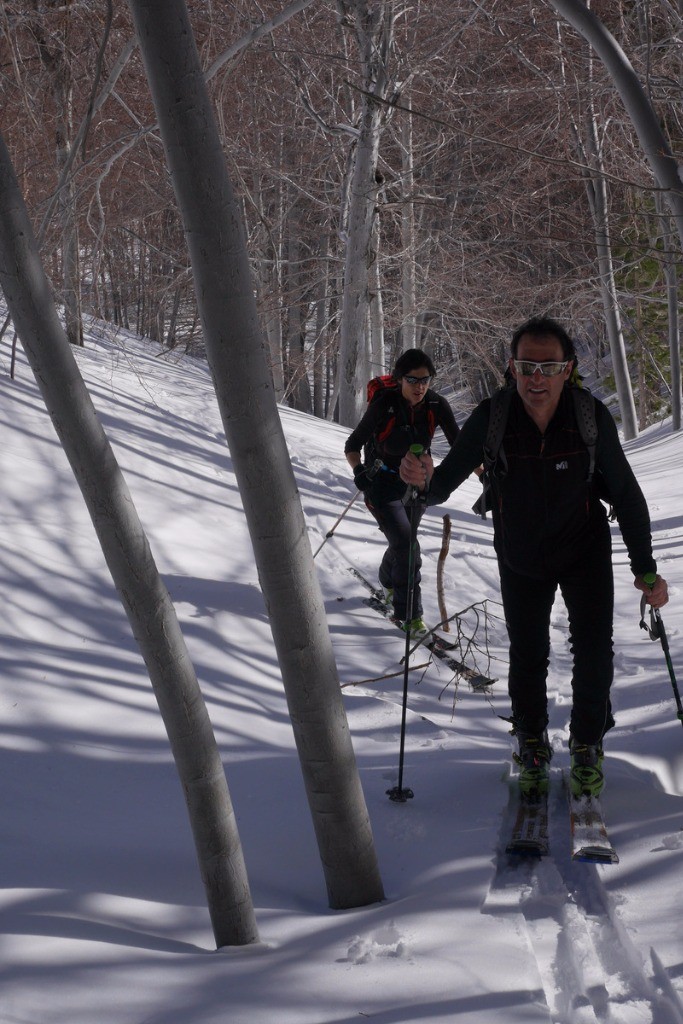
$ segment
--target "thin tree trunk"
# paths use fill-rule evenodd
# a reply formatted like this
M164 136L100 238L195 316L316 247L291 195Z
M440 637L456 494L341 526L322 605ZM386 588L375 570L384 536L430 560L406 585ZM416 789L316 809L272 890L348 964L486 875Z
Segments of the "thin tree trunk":
M363 96L363 111L361 135L356 145L356 156L352 180L346 248L340 336L340 389L339 420L343 425L352 426L360 419L365 401L362 385L370 376L369 352L367 332L370 299L368 279L372 232L378 189L375 176L379 146L380 110L374 102Z
M672 406L672 429L676 431L681 429L681 414L682 392L681 369L681 337L679 295L677 265L673 257L669 256L666 261L665 268L667 291L669 344L671 372ZM673 237L670 233L665 236L667 243L667 247L673 245Z
M385 372L384 316L379 254L380 241L379 218L378 213L374 220L370 253L372 261L369 270L369 287L368 326L366 335L368 350L368 371L366 379Z
M575 119L570 113L570 125L575 147L583 167L582 172L593 226L598 264L599 284L612 363L625 438L630 439L637 436L636 408L629 373L613 265L609 219L608 196L597 123L593 100L593 57L589 53L589 73L590 89L586 122L585 143ZM566 81L564 61L560 52L563 84Z
M57 194L61 240L61 288L67 337L73 345L83 346L78 222L74 187L69 171L73 158L73 87L69 48L71 12L68 5L59 12L64 19L63 37L53 27L50 32L37 9L32 24L32 30L38 43L42 62L49 76L55 107L56 160L59 183Z
M329 265L330 261L329 246L327 239L320 261L320 274L315 305L316 314L315 329L313 380L313 412L316 417L324 418L326 413L324 388L326 376L324 372L325 367L326 343L329 318L330 301L329 296Z
M327 884L330 905L335 908L358 906L384 898L367 811L356 766L324 609L302 509L279 417L258 320L240 207L232 188L184 0L129 0L188 242L209 363L240 490L279 661Z
M416 347L417 328L416 321L417 299L416 295L415 248L415 226L413 196L414 190L414 176L412 115L403 116L401 124L402 186L401 231L402 235L402 314L401 341L403 351ZM411 110L411 102L409 96L405 101L406 109Z
M393 39L393 14L386 11L385 4L371 3L366 0L345 0L341 5L355 24L363 68L364 91L361 97L361 113L350 192L340 338L339 372L340 380L339 403L339 420L345 426L355 425L362 413L365 403L365 384L370 375L369 352L367 333L370 296L368 276L371 264L372 234L378 196L377 167L383 108L370 93L383 98L387 88L387 62Z
M674 234L670 226L670 221L662 209L661 198L657 204L663 226L662 234L665 253L664 258L664 269L667 297L669 350L670 355L672 418L672 431L681 430L682 382L681 359L681 327L679 297L678 264Z
M617 42L597 16L586 5L583 0L549 0L553 7L579 32L583 35L599 56L612 78L632 122L659 186L666 190L665 196L677 227L680 243L683 248L683 178L681 165L676 161L665 135L661 129L659 120L629 60Z
M0 137L0 281L11 314L54 425L79 484L113 578L144 659L165 724L187 804L217 945L245 944L258 940L258 936L237 828L223 767L207 712L168 591L160 577L132 499L79 372L67 338L61 326L38 254L38 248L4 141Z
M313 410L311 391L308 375L304 347L304 336L306 328L303 304L304 289L302 281L301 228L299 212L296 201L291 204L287 220L288 230L287 259L287 345L290 380L288 386L292 405L295 409L311 414Z
M594 228L599 271L599 279L608 338L624 436L626 440L634 439L638 433L637 415L629 373L612 259L607 192L594 112L591 108L588 115L587 145L591 175L587 185Z

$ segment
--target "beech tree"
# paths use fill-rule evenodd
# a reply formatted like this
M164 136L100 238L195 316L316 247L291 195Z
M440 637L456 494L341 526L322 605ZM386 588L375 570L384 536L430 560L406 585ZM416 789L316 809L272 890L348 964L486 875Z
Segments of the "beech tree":
M242 218L227 169L188 14L184 0L129 0L165 149L166 158L186 232L206 347L224 428L232 456L282 675L331 905L334 909L360 906L384 898L366 806L360 784L322 600L305 523L277 407L255 302Z
M258 935L238 832L225 775L210 721L168 591L161 579L129 491L76 364L67 336L62 328L38 254L38 248L4 140L0 136L0 281L8 307L58 436L83 495L106 560L149 673L169 739L187 804L217 946L240 945L257 941Z
M683 251L683 164L677 161L644 89L625 53L597 16L580 0L549 0L553 7L578 31L583 35L602 60L610 74L633 124L653 173L668 205L677 228L680 245ZM672 353L672 389L676 394L675 404L680 408L681 381L680 374L680 350ZM630 430L630 419L626 417L627 436L635 436L635 425ZM671 304L671 274L668 270L668 300ZM679 332L674 329L674 340ZM675 339L671 348L676 347Z
M371 375L370 355L367 343L370 299L369 275L371 266L377 255L372 246L374 221L377 215L379 185L377 170L381 128L388 109L377 100L388 99L391 82L389 68L392 56L394 25L394 3L374 2L370 0L340 0L339 5L345 20L355 31L362 70L362 89L349 190L340 339L339 366L340 370L339 421L348 426L357 424L365 403L365 384ZM377 367L379 373L385 368Z
M593 81L588 73L584 35L566 29L560 47L552 45L560 12L550 2L530 8L527 0L488 4L460 0L444 5L291 0L233 1L226 19L219 6L188 0L233 182L244 209L250 257L278 400L339 418L340 401L361 410L366 376L391 364L401 348L413 342L429 349L445 378L476 399L499 381L504 346L512 326L534 312L548 311L567 321L598 364L608 327L619 337L610 308L622 315L623 346L630 357L666 294L663 219L649 246L642 222L651 216L660 179L651 178L646 152L661 153L656 142L643 149L604 61L595 58ZM132 29L127 5L8 1L0 7L0 52L7 71L1 83L6 136L35 222L45 226L44 262L61 301L62 241L55 217L56 197L71 187L78 230L83 309L169 343L184 343L203 355L201 329L178 217L168 215L174 197L138 52L131 48ZM632 62L631 77L641 81L673 153L681 150L679 12L668 0L644 4L606 0L594 8ZM52 49L62 41L73 81L71 147L60 174L55 173L55 101L46 70L36 75L40 53L27 27L37 18ZM570 117L587 133L585 112L592 101L599 136L590 188L606 187L614 290L606 293L604 263L583 170L589 163L586 138L581 156L570 146ZM631 264L658 258L663 271L650 298L637 304L627 290ZM643 242L627 254L619 241L626 234ZM669 355L662 373L675 372L673 328ZM584 18L589 10L582 2L573 8ZM563 83L562 60L570 69Z
M604 63L612 78L632 122L657 182L663 190L678 232L680 241L683 249L683 166L677 161L644 89L624 51L597 16L580 0L548 0L557 11L586 38Z

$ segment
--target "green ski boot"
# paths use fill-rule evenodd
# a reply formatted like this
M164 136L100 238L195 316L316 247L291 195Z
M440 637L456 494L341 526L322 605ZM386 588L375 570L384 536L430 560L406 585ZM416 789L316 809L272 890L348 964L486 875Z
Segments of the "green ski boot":
M519 744L519 753L513 754L513 758L520 768L518 783L521 796L528 802L535 802L547 795L549 786L549 764L552 754L546 731L540 736L522 732L517 732Z
M571 763L570 776L570 789L573 796L578 798L582 796L599 797L604 786L604 776L602 768L604 757L602 745L592 745L579 743L571 739L570 744Z

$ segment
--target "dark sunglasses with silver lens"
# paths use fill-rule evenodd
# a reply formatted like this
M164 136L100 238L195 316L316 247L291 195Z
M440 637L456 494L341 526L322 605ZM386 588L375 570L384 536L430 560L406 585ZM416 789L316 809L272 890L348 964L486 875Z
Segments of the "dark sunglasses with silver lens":
M516 371L519 375L527 377L533 376L537 369L546 377L550 377L558 375L564 371L568 364L568 360L562 362L558 361L538 362L534 362L526 360L513 360L514 366Z
M404 375L403 380L407 382L410 385L427 385L431 379L431 375L424 376Z

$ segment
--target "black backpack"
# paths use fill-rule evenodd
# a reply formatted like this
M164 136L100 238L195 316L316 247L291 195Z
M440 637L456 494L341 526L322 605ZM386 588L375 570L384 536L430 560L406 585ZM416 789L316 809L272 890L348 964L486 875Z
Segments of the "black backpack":
M511 399L516 390L515 385L509 385L495 392L491 397L491 406L487 434L484 446L484 472L481 478L483 486L483 493L471 509L483 518L491 508L491 479L496 462L500 463L498 471L501 476L507 471L507 462L502 442L508 419ZM569 384L568 390L572 397L579 433L589 453L589 467L587 481L591 482L594 476L596 448L598 436L595 408L595 399L591 392L579 385Z

